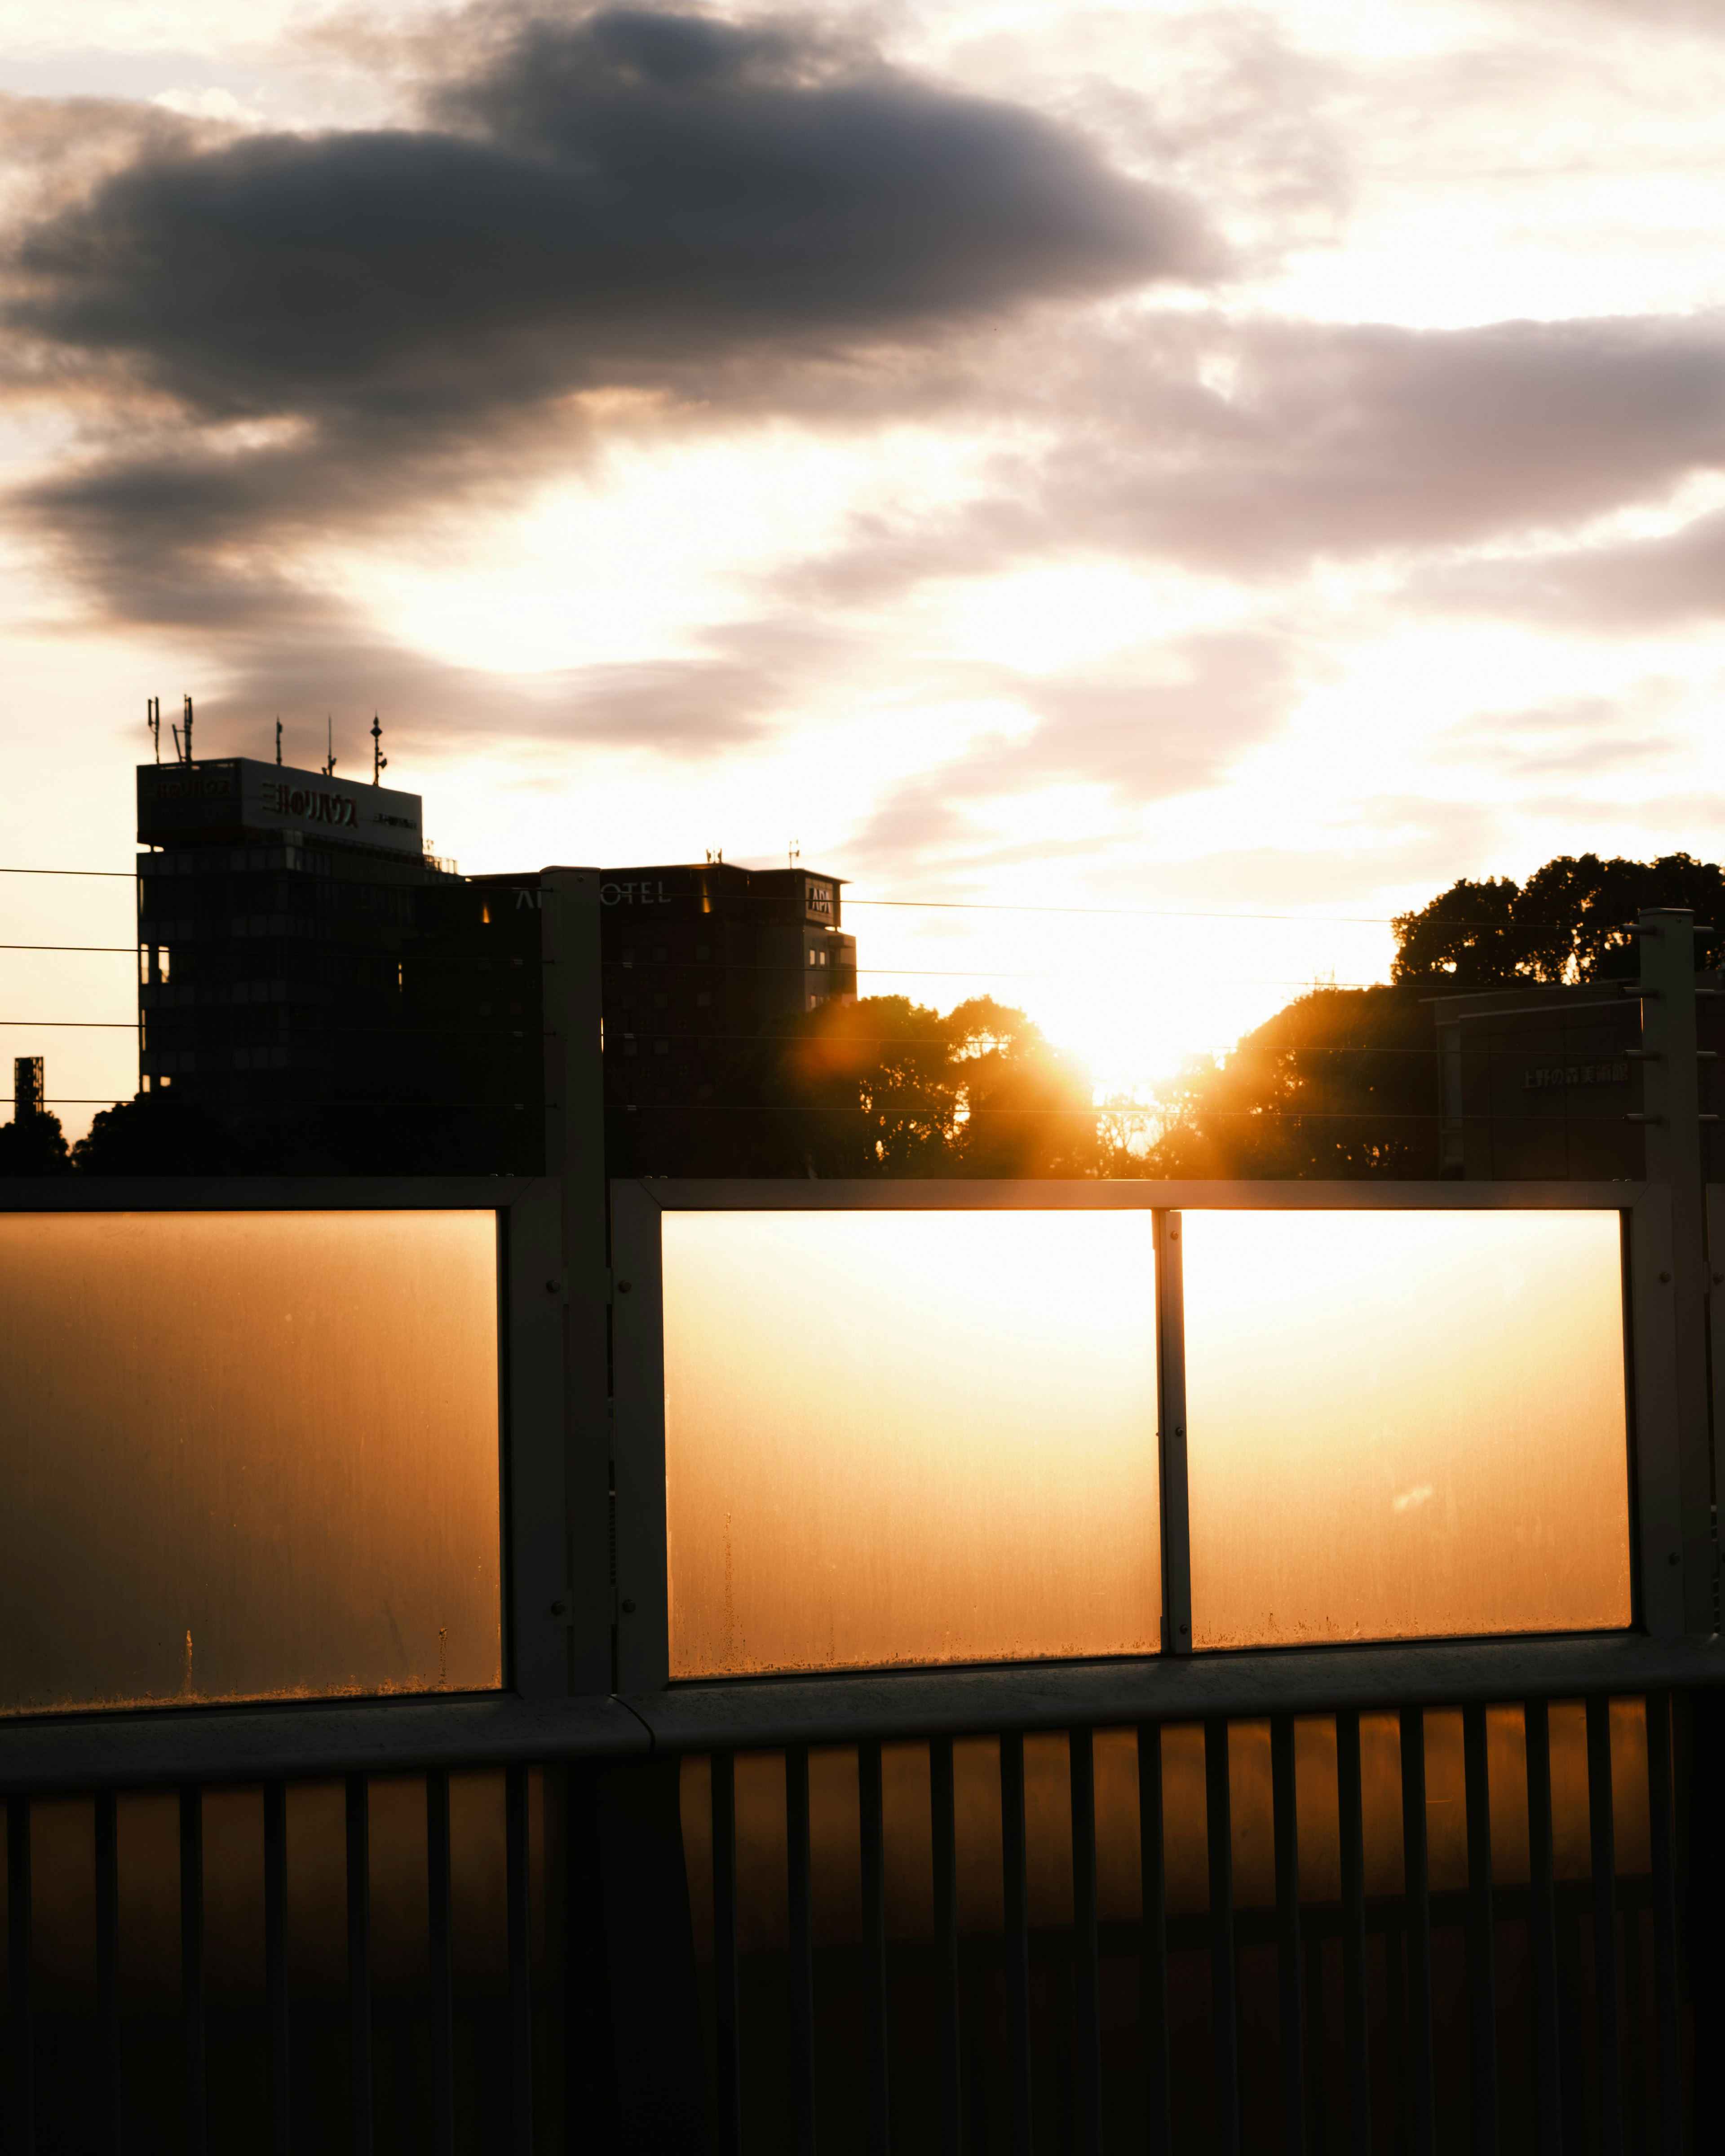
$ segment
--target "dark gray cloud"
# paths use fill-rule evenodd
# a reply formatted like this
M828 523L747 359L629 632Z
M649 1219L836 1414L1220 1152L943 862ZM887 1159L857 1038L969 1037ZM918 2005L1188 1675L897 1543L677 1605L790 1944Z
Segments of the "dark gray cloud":
M205 415L333 414L423 425L589 385L698 375L703 357L787 339L820 345L901 336L1033 298L1082 294L1199 268L1204 251L1197 218L1182 202L1115 173L1081 139L1017 106L935 89L877 65L838 64L810 33L745 28L697 17L615 10L573 23L526 22L476 79L439 88L425 127L310 136L267 134L146 156L18 241L10 325L70 352L125 357L150 381Z
M829 553L796 569L798 584L821 598L878 600L901 583L986 571L1062 553L1157 559L1222 578L1298 576L1319 562L1423 557L1563 531L1629 506L1664 501L1686 479L1725 466L1725 323L1712 318L1513 322L1448 331L1248 317L1238 322L1158 314L1136 321L1034 340L995 379L973 382L974 408L1018 422L1024 446L1002 452L974 496L937 516L871 514ZM1700 534L1655 575L1700 602L1719 539ZM1458 588L1489 586L1497 567L1470 570Z
M389 522L423 501L505 495L580 452L587 423L567 399L583 388L669 387L682 398L759 408L763 377L855 373L1025 305L1213 270L1216 251L1184 199L1122 176L1084 137L1019 106L930 86L806 23L740 26L697 15L618 8L567 20L477 13L425 99L423 124L394 130L225 137L158 117L84 198L38 216L12 239L1 319L13 372L84 397L98 446L24 501L74 572L119 616L204 625L294 615L305 602L279 574L280 552L300 539Z

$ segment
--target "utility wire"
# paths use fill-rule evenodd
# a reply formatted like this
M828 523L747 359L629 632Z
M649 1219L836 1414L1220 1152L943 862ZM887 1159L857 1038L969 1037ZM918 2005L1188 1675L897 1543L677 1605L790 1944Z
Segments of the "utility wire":
M955 910L1034 915L1081 916L1097 917L1285 922L1314 925L1394 925L1398 919L1419 916L1422 908L1394 916L1355 916L1296 913L1018 904L1004 902L874 899L850 896L840 901L843 906L880 909ZM1432 927L1539 936L1563 932L1560 924L1460 919L1442 916L1429 924ZM136 872L0 866L0 874L105 877L136 881ZM742 901L783 905L783 893L725 893L727 904Z

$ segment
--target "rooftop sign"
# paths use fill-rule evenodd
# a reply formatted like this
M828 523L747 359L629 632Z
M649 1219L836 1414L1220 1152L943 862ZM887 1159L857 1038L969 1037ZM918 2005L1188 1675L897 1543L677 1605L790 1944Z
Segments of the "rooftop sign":
M329 841L382 849L417 858L424 852L421 797L413 794L250 759L238 758L137 767L138 837L140 843L167 844L231 832L262 833L294 832Z

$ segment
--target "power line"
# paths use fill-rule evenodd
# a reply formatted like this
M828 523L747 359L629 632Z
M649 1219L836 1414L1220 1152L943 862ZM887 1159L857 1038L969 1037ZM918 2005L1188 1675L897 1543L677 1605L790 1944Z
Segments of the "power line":
M1418 918L1424 909L1410 908L1408 914L1389 916L1332 916L1317 914L1056 905L1029 905L1008 902L875 899L850 896L840 902L851 907L907 910L973 911L1013 914L1306 924L1394 926L1401 918ZM1441 916L1428 924L1434 927L1540 936L1565 933L1562 923L1473 920ZM136 880L135 872L0 866L0 874L84 876ZM727 902L748 901L783 906L782 893L726 893ZM111 947L62 947L87 948Z
M136 874L133 871L103 871L54 868L13 867L0 866L0 874L19 875L59 875L81 877L109 878L135 881Z

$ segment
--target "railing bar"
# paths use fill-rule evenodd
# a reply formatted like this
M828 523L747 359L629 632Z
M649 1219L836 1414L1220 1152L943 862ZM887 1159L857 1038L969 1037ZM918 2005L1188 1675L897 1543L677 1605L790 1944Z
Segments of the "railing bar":
M578 1761L567 1767L565 1782L565 1985L564 2105L566 2146L570 2156L610 2156L616 2144L609 2001L606 1975L604 1904L601 1885L602 1846L597 1770L591 1762Z
M1623 1962L1623 2004L1627 2040L1625 2049L1625 2112L1629 2156L1645 2156L1649 2144L1650 2107L1645 2071L1645 2035L1646 1991L1642 1950L1640 1910L1620 1901Z
M425 1774L429 1937L429 2005L432 2143L434 2156L454 2156L453 1950L451 1908L449 1783L448 1769L431 1768Z
M1539 2156L1563 2156L1563 2116L1548 1702L1542 1698L1523 1702L1530 1862L1530 1900L1527 1933L1533 2027L1534 2079Z
M930 1739L929 1751L937 2019L940 2106L937 2144L948 2156L963 2156L963 2051L957 1897L956 1843L952 1739L946 1737Z
M1619 1979L1609 1697L1593 1693L1586 1701L1592 1922L1594 1933L1599 2130L1601 2156L1623 2156L1623 2129L1621 2016Z
M1137 1750L1141 1871L1140 2033L1149 2156L1173 2156L1171 2118L1168 1997L1166 1880L1160 1724L1145 1723L1137 1727Z
M1463 1709L1468 1886L1469 2051L1476 2156L1497 2156L1499 2147L1495 1965L1495 1920L1486 1709L1476 1702Z
M531 2156L534 2137L531 1965L531 1889L530 1824L530 1768L518 1763L506 1768L506 1878L510 1996L510 2048L511 2146L515 2156Z
M179 1794L179 1838L182 1984L182 2035L183 2104L182 2143L187 2156L206 2156L207 2121L203 1856L203 1793L199 1785L182 1785Z
M350 2136L353 2156L371 2156L373 2144L368 1776L362 1773L348 1775L345 1789Z
M1298 1824L1294 1717L1286 1714L1273 1717L1271 1723L1278 1990L1279 2041L1282 2100L1282 2147L1285 2156L1303 2156L1306 2141L1305 2043L1299 1894Z
M1074 1950L1075 2071L1079 2148L1084 2156L1102 2156L1102 2097L1093 1732L1080 1727L1068 1733L1075 1924Z
M865 1740L858 1748L863 1937L866 2112L865 2147L875 2156L888 2156L891 2143L889 2060L889 1995L887 1974L881 1747L879 1740Z
M33 1997L31 1809L29 1798L14 1790L8 1799L9 2042L12 2088L13 2148L16 2156L33 2156L35 2148L33 2000Z
M734 1753L721 1749L711 1758L718 2146L719 2156L742 2156L740 2023L738 1989Z
M1004 1907L1004 1962L1007 2016L1007 2094L1013 2156L1030 2156L1033 2129L1033 2088L1030 2046L1028 1897L1023 1735L1010 1732L999 1737L999 1760Z
M1324 1984L1324 1936L1317 1928L1309 1923L1305 1928L1304 1949L1307 2037L1307 2132L1308 2143L1314 2149L1327 2150L1331 2141L1328 2131L1328 2020Z
M809 1763L807 1746L788 1747L785 1756L789 1933L788 1976L792 2078L792 2125L793 2156L813 2156L816 2145L816 2109L814 2074L814 2012Z
M1682 2101L1676 1899L1671 1696L1666 1691L1649 1691L1645 1702L1651 1834L1651 1856L1661 2156L1682 2156Z
M1348 2146L1353 2156L1371 2156L1370 2059L1366 1978L1366 1926L1359 1718L1357 1710L1337 1712L1336 1726L1343 1969L1343 2015L1346 2066Z
M1424 1709L1414 1706L1400 1710L1400 1727L1404 1899L1408 1997L1407 2012L1411 2156L1435 2156L1435 2100L1432 2025L1430 1938Z
M98 1792L95 1799L94 1842L96 1918L98 2071L98 2144L103 2156L119 2156L121 2140L121 2070L119 1998L117 1798L112 1790Z
M1239 2061L1229 1761L1229 1726L1225 1717L1209 1717L1204 1722L1204 1743L1209 1886L1209 1922L1212 2000L1212 2043L1216 2109L1214 2144L1221 2156L1236 2156L1240 2145Z
M287 1953L287 1856L285 1782L276 1779L265 1784L264 1790L264 1826L266 2020L268 2035L268 2138L270 2156L291 2156L290 2026Z

